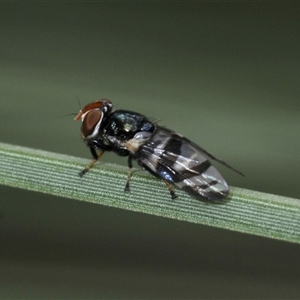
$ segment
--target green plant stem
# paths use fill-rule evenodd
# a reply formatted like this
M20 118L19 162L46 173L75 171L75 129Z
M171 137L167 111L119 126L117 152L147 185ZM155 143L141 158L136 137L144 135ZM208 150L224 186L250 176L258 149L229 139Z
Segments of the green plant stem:
M168 192L163 184L152 176L142 171L135 171L131 183L131 192L125 194L124 190L127 174L127 168L110 164L99 163L81 179L77 174L89 161L83 159L32 149L0 143L0 184L59 196L84 201L140 212L181 220L223 228L287 241L300 243L300 200L232 187L228 200L223 204L217 205L197 200L179 190L175 190L179 197L175 201L171 200Z

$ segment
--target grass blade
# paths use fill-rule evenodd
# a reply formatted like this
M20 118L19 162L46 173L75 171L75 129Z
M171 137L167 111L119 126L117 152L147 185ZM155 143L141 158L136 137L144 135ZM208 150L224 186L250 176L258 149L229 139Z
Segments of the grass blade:
M131 193L123 192L127 174L127 168L111 164L97 163L99 164L81 179L77 173L87 164L88 160L22 147L0 143L0 184L64 197L79 200L165 217L202 224L293 242L300 243L300 200L232 187L229 199L226 203L218 205L199 201L178 190L176 192L179 197L175 201L171 200L168 192L163 184L152 176L142 171L135 172L131 185Z

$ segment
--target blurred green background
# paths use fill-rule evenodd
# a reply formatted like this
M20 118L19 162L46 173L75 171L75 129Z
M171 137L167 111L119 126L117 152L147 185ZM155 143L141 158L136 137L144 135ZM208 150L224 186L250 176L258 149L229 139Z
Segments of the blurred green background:
M0 141L76 156L90 158L90 153L80 139L80 124L73 123L73 117L63 115L79 111L78 99L82 105L100 98L108 98L114 101L115 107L138 111L185 135L246 174L246 179L220 166L221 171L231 185L276 194L299 198L300 65L299 14L300 2L211 3L89 2L46 3L0 3ZM126 211L0 186L0 298L207 298L300 298L299 246L273 240ZM126 164L126 160L107 153L103 161Z

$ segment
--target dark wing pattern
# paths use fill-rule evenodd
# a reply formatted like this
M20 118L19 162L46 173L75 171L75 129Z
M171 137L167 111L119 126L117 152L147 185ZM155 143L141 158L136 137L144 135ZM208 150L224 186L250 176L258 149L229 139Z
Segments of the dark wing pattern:
M203 154L213 158L213 156L200 147L184 137L164 127L158 127L151 138L139 148L137 155L139 163L146 169L160 178L175 185L195 197L211 200L222 200L229 194L229 188L226 182L222 176L218 171Z

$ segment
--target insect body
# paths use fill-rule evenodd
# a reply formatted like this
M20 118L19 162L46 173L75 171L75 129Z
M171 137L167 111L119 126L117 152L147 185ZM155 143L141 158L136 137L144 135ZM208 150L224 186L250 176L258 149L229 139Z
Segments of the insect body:
M217 158L199 146L182 136L164 127L158 125L139 113L123 110L112 111L113 106L112 102L106 99L101 99L87 105L76 115L75 120L81 120L82 124L81 129L82 137L89 148L94 159L88 166L79 173L81 177L87 172L106 151L112 151L121 156L128 156L128 162L129 170L126 184L125 191L129 191L130 180L132 175L132 159L137 160L138 164L152 174L164 181L171 195L172 199L176 198L172 185L175 185L193 196L203 200L220 200L225 199L229 192L229 188L226 182L222 176L206 157L213 159L242 175L243 174L230 166L222 160Z

